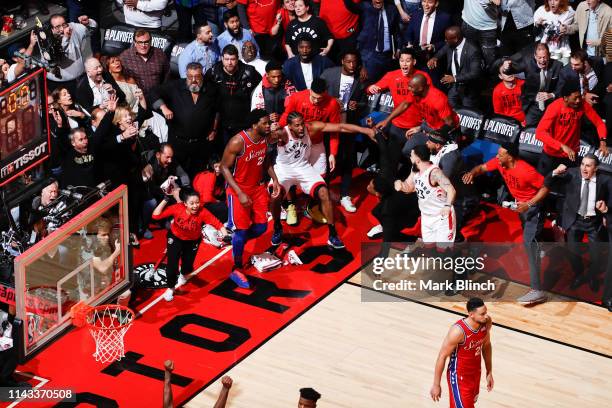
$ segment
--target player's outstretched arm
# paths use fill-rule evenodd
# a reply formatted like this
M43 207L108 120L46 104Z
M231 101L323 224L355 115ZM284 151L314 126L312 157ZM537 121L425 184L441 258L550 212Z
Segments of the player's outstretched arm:
M435 401L439 401L441 394L441 386L440 384L446 360L457 347L464 339L463 331L454 324L449 330L449 331L443 342L442 346L440 350L435 364L434 379L430 392L431 397Z
M171 376L174 369L174 364L172 360L166 360L164 366L165 370L164 381L163 404L163 408L173 408L173 398L171 384Z
M487 324L487 334L484 340L482 350L482 354L485 364L486 372L487 390L490 391L493 389L494 385L492 370L492 354L491 333L492 321L489 317Z
M352 133L359 133L364 134L373 139L374 139L375 132L374 129L351 124L343 123L329 123L317 122L313 127L319 132L329 132Z
M483 164L475 166L471 171L470 171L464 174L462 178L462 181L466 184L472 184L475 178L487 172L488 171L486 167L487 166Z
M227 402L229 391L233 383L233 382L232 378L228 376L224 376L221 380L223 386L219 394L218 399L215 404L213 408L225 408Z
M236 161L238 155L242 154L244 147L244 142L240 136L237 135L232 137L226 146L221 161L221 172L229 186L233 189L236 194L240 194L241 190L233 177L231 169L232 169Z

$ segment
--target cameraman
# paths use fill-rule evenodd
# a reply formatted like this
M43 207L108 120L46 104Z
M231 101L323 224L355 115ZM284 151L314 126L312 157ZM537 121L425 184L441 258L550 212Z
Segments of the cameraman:
M58 203L52 208L49 206L59 197L59 185L58 181L54 179L50 179L47 184L42 190L40 195L33 198L31 206L32 212L29 224L32 225L33 231L37 234L36 241L38 241L57 228L54 222L46 222L43 217L47 214L56 213L66 206L64 205L66 204Z
M52 69L47 73L48 87L50 92L61 85L67 88L72 95L76 95L76 78L84 74L85 70L84 61L92 55L90 32L88 27L96 28L98 23L84 15L78 18L79 23L67 23L65 17L59 14L53 14L50 19L51 30L52 34L57 41L61 42L62 55L58 61L54 61L57 65L57 69Z

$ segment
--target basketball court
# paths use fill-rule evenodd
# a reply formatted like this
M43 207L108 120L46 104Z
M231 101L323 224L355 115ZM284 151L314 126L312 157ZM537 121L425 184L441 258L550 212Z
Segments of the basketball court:
M231 248L217 249L205 244L200 247L195 272L169 303L160 298L164 288L141 290L130 306L137 312L135 321L125 335L125 358L105 365L94 360L94 341L86 328L62 327L58 336L36 352L19 369L23 379L40 388L70 388L77 393L77 402L59 406L75 406L82 402L98 406L157 406L161 405L165 359L174 359L173 390L175 406L213 407L223 375L231 375L235 382L230 392L228 407L287 407L297 405L299 387L313 387L323 395L318 406L343 407L410 407L448 406L448 390L443 379L443 400L436 405L429 397L435 359L447 329L464 314L466 297L459 295L442 303L438 297L414 302L392 294L371 293L365 282L371 275L371 265L360 256L365 235L372 224L370 212L376 201L366 194L358 199L358 213L341 215L337 227L348 248L332 251L326 246L327 228L302 219L298 227L286 228L286 234L304 264L290 265L259 275L254 269L247 270L255 286L250 290L240 289L227 277L231 266ZM612 320L607 311L597 305L560 299L528 309L512 302L487 303L495 326L492 332L495 390L489 394L482 383L478 407L599 407L609 405L612 382ZM471 232L482 240L492 240L501 227L509 240L520 240L520 224L514 214L487 206L471 224ZM165 247L165 231L157 230L153 240L143 242L134 255L134 268L157 262ZM250 253L261 253L269 247L270 229L264 236L245 250ZM518 278L509 279L505 291L525 291ZM1 406L29 406L33 404L21 402ZM54 407L57 403L37 404Z

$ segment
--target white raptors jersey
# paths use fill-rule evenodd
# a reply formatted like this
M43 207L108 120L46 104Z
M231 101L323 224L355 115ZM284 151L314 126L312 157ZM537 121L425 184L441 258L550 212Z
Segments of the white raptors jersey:
M296 166L308 164L310 155L311 143L307 128L304 129L304 136L301 138L294 137L288 127L287 125L283 130L288 136L288 140L286 144L282 146L278 145L278 154L276 160L276 164L287 166Z
M432 165L420 175L415 172L414 180L415 188L417 195L419 208L422 214L434 216L439 214L446 204L446 192L441 187L437 186L435 187L430 184L430 175L433 170L439 168Z

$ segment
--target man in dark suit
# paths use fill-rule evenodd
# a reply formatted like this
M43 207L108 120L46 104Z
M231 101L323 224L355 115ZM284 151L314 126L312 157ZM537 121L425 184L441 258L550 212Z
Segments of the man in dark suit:
M606 227L608 235L608 257L602 299L602 305L612 312L612 209L612 194L609 194L605 206L601 208L601 212L604 213ZM608 191L612 191L612 183L608 187Z
M325 70L320 77L326 81L328 94L338 99L341 109L342 121L351 124L359 124L359 120L363 115L368 102L364 87L359 77L359 68L361 64L357 50L346 49L341 53L341 67L332 67ZM349 194L355 158L355 135L342 133L339 137L339 164L341 176L341 205L348 212L355 213L356 209Z
M526 116L526 126L536 126L543 115L546 108L553 101L560 96L561 92L557 88L559 81L560 72L563 67L562 63L556 60L550 58L550 53L547 45L539 43L537 45L528 47L510 58L512 66L519 72L523 72L525 76L525 81L521 93L522 108Z
M125 95L119 87L113 78L109 73L104 71L98 59L92 57L85 61L85 67L86 73L77 79L75 99L90 115L94 108L100 105L104 105L108 100L109 94L115 93L119 103L125 102Z
M327 57L319 54L313 51L312 39L308 36L299 36L297 42L298 55L288 59L283 65L283 73L287 79L291 81L298 91L309 89L313 80L320 77L324 70L334 66L333 62Z
M358 48L370 83L378 81L393 65L394 51L401 49L401 41L399 33L399 14L396 7L391 3L385 4L384 0L371 0L371 2L360 2L362 11L361 17L362 21L362 28L357 39Z
M442 11L438 10L439 0L423 0L422 3L423 10L416 11L412 18L405 33L405 38L407 45L422 49L424 58L419 58L425 62L435 55L435 53L443 47L445 43L445 32L452 24L451 16Z
M389 143L390 139L381 131L377 131L375 137L379 152L379 171L367 187L367 191L378 198L379 202L372 210L372 214L380 223L372 228L368 234L370 238L382 233L382 244L379 256L387 258L392 242L406 242L408 237L401 233L404 228L414 226L420 214L416 194L407 194L395 190L394 183L398 176L397 171L401 156L401 150L397 149L393 142Z
M585 101L596 107L600 97L604 96L605 92L605 84L603 72L603 66L601 60L594 58L589 58L585 50L581 49L573 50L570 56L570 63L561 70L559 80L557 86L557 92L561 90L566 82L573 81L578 84Z
M438 65L438 61L441 57L446 59L445 75L443 75L440 81L443 84L448 86L448 96L449 102L453 109L463 108L477 108L479 95L482 85L480 84L483 65L480 49L463 37L461 30L458 26L452 26L447 29L445 33L446 45L436 52L435 56L429 60L427 64L430 69L435 69Z
M597 172L599 162L597 157L593 154L588 154L583 157L580 168L568 168L562 164L556 168L548 179L548 185L557 182L565 184L565 197L563 205L561 226L567 232L567 238L571 253L570 257L575 276L570 288L576 289L588 281L591 289L596 293L599 289L599 283L597 279L599 248L597 244L599 241L598 234L602 224L602 211L606 208L604 200L607 200L610 178L604 174ZM589 273L585 276L583 272L584 267L582 258L578 255L579 245L586 233L589 244Z
M205 81L202 66L198 63L190 63L187 67L187 80L179 79L167 82L152 91L153 106L165 113L173 119L168 122L169 128L169 141L172 145L175 160L179 162L191 177L202 170L202 164L206 163L213 147L211 143L217 135L219 125L215 117L215 111L219 111L219 105L225 105L242 106L218 95L222 92L223 84L211 81ZM240 102L244 101L251 95L242 95ZM243 111L236 109L234 114L243 115ZM214 74L210 69L208 74L212 79ZM251 75L256 71L251 66L252 70Z

